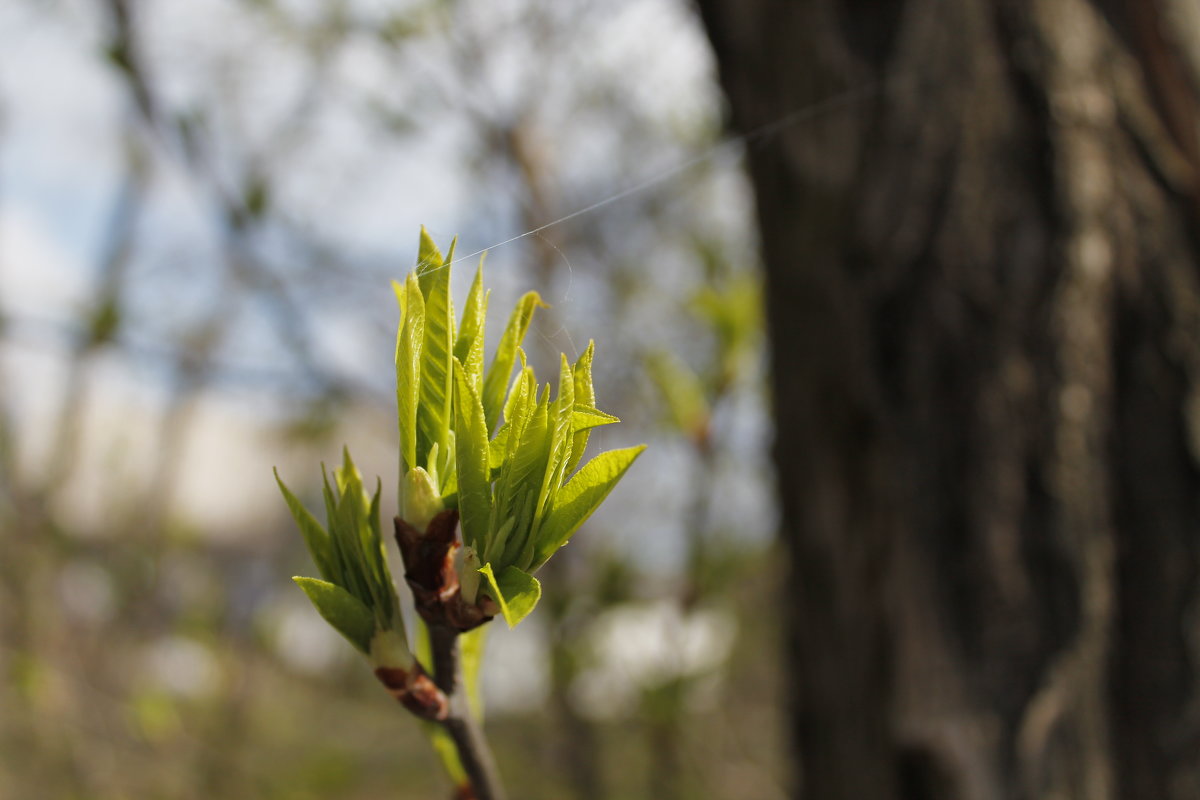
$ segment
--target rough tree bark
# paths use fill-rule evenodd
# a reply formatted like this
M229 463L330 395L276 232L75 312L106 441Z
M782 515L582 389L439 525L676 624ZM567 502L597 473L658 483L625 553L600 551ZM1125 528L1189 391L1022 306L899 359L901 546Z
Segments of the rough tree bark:
M794 675L793 731L800 763L796 794L810 800L1067 798L1169 800L1200 797L1200 627L1197 583L1200 554L1200 6L1189 0L699 0L736 130L783 122L747 146L766 271L783 540L789 545L793 576L785 607ZM786 115L849 89L855 93L811 119Z

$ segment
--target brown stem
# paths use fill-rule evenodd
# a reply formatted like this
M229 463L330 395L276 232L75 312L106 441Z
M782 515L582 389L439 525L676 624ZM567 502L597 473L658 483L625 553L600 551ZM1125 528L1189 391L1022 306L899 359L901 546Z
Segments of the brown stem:
M447 698L424 671L418 661L406 669L384 665L375 669L375 675L398 702L418 717L435 722L445 719L449 713L449 703Z
M507 800L492 754L477 720L469 709L466 691L458 691L463 683L462 678L458 630L442 625L430 624L429 629L433 658L434 680L449 701L449 713L440 722L453 739L461 762L473 787L475 800Z

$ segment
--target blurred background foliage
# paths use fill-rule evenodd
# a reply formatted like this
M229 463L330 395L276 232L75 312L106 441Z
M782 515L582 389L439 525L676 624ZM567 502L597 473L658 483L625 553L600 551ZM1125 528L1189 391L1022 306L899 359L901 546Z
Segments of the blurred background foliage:
M304 566L302 545L273 484L271 466L312 500L321 460L332 463L349 443L365 472L394 487L397 466L391 366L396 308L388 284L411 267L422 222L441 243L458 234L460 254L484 249L498 309L533 287L552 305L537 314L528 349L542 372L596 338L599 403L627 423L594 435L594 450L646 441L652 446L606 506L545 572L541 609L516 632L492 630L484 678L489 730L512 795L525 798L782 797L774 511L767 480L762 347L749 196L735 149L717 145L722 112L703 30L683 0L370 2L366 0L12 0L0 6L0 657L0 798L428 798L450 791L418 726L394 705L288 579ZM455 274L460 299L473 269L466 263Z

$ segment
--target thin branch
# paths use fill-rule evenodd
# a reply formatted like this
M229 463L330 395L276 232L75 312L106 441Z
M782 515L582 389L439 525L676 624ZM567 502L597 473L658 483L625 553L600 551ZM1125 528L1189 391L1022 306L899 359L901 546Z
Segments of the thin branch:
M434 681L449 700L449 714L441 723L454 741L460 759L474 790L474 800L507 800L491 751L478 721L470 711L466 691L458 691L463 685L458 630L442 625L430 625L429 630L433 659Z

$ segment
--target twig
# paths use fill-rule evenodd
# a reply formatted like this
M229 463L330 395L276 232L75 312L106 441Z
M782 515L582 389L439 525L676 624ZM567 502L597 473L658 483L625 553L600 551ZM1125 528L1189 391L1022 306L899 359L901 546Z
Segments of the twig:
M506 800L506 796L491 752L478 722L470 710L466 693L458 689L463 685L458 630L442 625L429 625L435 682L449 700L449 713L441 723L453 739L460 759L474 790L474 800Z

